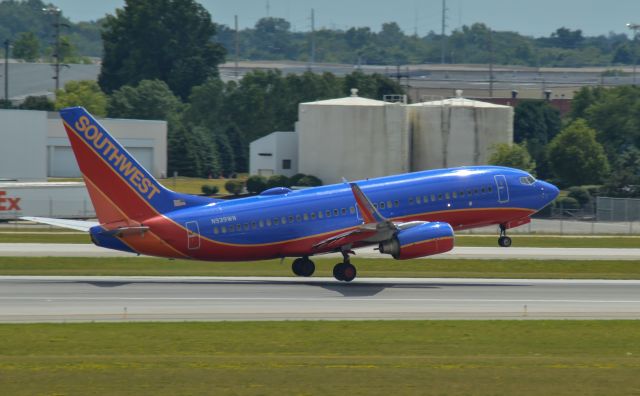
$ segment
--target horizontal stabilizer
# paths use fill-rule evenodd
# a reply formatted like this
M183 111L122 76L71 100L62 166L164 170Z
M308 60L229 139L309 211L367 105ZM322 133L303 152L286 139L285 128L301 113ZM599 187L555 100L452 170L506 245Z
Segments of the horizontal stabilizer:
M76 220L62 219L51 218L37 217L20 217L20 219L59 227L88 232L91 228L100 224L96 222Z
M110 230L104 230L99 233L110 236L116 236L125 237L129 235L140 235L145 233L150 228L146 226L133 226L131 227L122 227Z

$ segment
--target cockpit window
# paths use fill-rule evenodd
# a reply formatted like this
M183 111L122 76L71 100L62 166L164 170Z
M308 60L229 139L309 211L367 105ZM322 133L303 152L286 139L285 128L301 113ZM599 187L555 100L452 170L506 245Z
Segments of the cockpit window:
M525 177L521 177L520 180L521 184L527 185L531 185L534 184L536 180L531 176L529 175Z

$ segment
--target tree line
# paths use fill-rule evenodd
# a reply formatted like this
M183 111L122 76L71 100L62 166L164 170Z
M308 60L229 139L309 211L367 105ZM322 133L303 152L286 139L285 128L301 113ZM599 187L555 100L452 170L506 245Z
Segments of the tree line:
M463 26L444 36L432 31L423 36L404 33L396 22L383 23L378 32L369 27L352 27L348 29L335 29L321 28L315 32L316 51L315 58L317 62L388 65L407 64L440 63L443 43L446 63L489 63L543 67L614 66L632 64L640 52L626 34L614 34L586 37L581 31L560 27L545 37L531 37L508 31L496 31L481 22ZM0 2L0 38L14 41L14 54L17 58L33 61L50 57L52 50L51 42L54 31L52 16L41 11L46 5L40 0L8 0ZM116 10L115 14L96 21L73 23L62 15L62 56L66 62L80 62L84 56L99 57L108 50L100 35L113 17L138 13L146 18L129 21L140 26L139 34L131 38L141 45L154 46L174 30L160 31L152 27L153 35L141 28L158 25L159 20L153 20L144 15L146 9L153 15L153 4L145 0L125 2L124 8ZM248 60L285 60L308 61L310 56L311 32L292 31L291 23L283 18L268 17L258 20L254 26L238 31L240 58ZM211 23L211 27L219 32L210 38L212 42L220 44L228 53L234 53L236 32L227 25ZM167 16L189 16L182 12L194 7L192 2L171 1L179 9ZM161 22L168 30L181 21L174 19L170 22ZM194 19L187 19L185 23L198 22L197 14ZM175 41L180 42L187 37L178 37ZM191 29L198 34L208 33ZM184 50L177 46L176 51Z

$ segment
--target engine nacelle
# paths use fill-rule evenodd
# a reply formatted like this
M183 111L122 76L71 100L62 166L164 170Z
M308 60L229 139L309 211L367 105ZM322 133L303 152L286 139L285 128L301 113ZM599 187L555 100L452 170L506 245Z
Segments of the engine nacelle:
M422 257L446 252L452 249L454 245L454 235L452 227L448 223L438 222L431 222L400 231L392 238L386 241L380 242L379 249L381 253L392 255L396 259L401 260Z

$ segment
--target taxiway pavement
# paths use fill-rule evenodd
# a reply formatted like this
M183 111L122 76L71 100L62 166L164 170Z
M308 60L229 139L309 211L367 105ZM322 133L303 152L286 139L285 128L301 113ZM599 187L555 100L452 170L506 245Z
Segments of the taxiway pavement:
M0 322L144 321L257 320L412 319L640 319L640 281L577 280L420 279L357 279L348 285L328 278L286 278L152 277L84 277L0 276Z
M456 247L450 252L431 257L438 259L524 259L559 260L640 260L640 249L577 248L535 248L513 247L508 248L492 247ZM0 243L0 256L41 257L135 257L135 254L102 248L89 244L53 244L31 243ZM383 255L372 248L357 249L355 258L369 258L392 259L390 255ZM317 257L342 257L338 254L321 256Z

